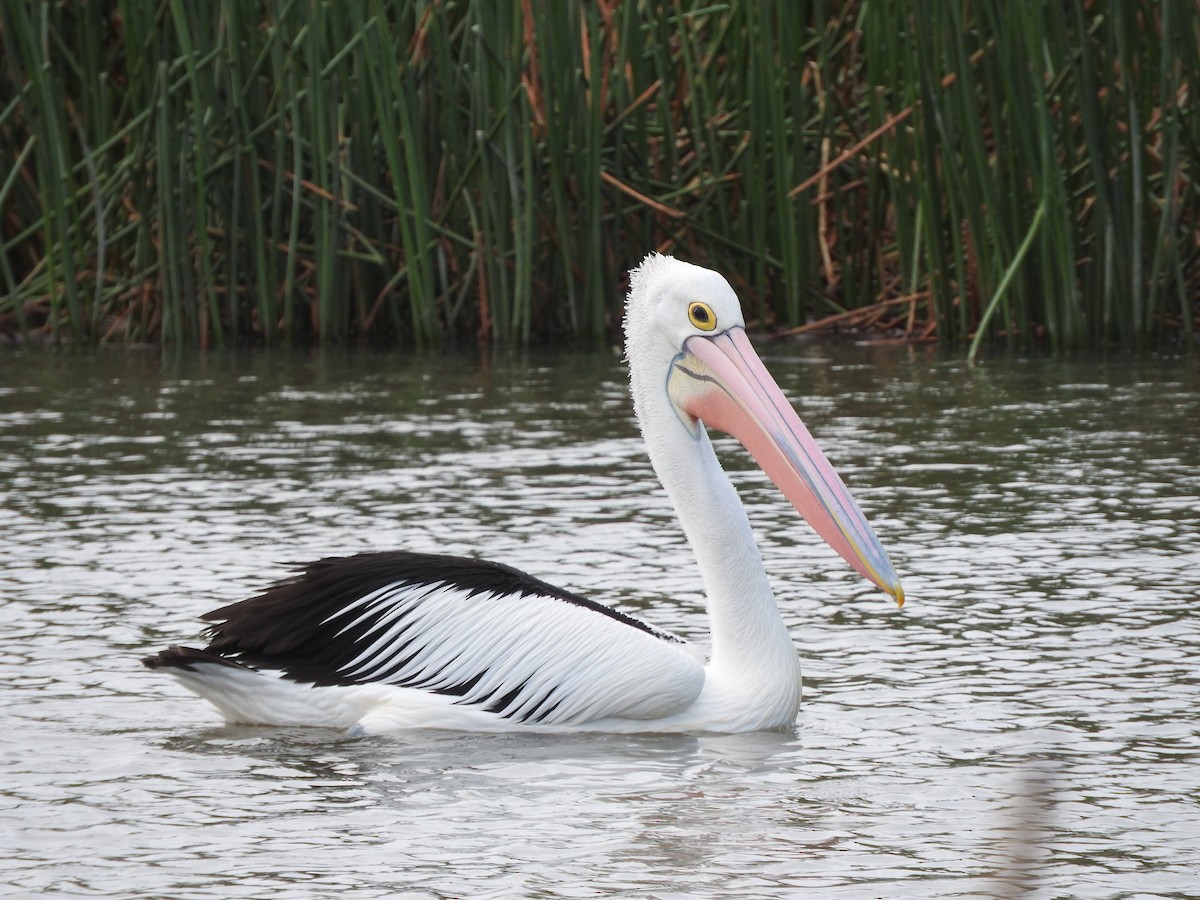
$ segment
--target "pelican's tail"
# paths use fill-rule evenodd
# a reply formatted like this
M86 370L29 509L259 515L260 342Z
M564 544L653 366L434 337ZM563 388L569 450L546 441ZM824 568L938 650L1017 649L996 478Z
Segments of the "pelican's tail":
M273 672L261 671L203 650L181 646L172 646L142 660L146 668L165 671L189 690L214 706L229 724L329 727L346 729L352 726L379 701L376 692L367 687L314 686L279 677Z

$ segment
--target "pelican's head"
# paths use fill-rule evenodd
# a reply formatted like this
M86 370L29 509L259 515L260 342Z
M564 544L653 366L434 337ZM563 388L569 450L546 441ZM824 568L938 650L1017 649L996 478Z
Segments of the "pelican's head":
M721 430L738 439L794 506L826 542L864 576L903 604L904 594L898 578L874 531L839 477L753 349L747 337L739 300L727 281L718 273L653 252L632 272L625 319L626 348L637 405L644 406L639 393L651 392L667 398L678 424L698 439L703 425Z

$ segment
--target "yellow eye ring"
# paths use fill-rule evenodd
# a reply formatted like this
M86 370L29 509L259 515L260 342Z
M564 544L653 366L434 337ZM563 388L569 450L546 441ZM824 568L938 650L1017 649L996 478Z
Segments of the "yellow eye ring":
M690 323L702 331L708 332L714 330L717 325L717 318L715 313L709 305L703 302L696 301L689 304L688 315Z

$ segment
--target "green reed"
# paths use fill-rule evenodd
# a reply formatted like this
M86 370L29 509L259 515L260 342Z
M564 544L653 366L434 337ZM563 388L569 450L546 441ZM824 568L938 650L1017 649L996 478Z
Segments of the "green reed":
M1200 217L1200 193L1196 183L1200 128L1187 106L1195 101L1200 24L1191 0L1165 0L1161 3L993 2L969 6L924 0L912 5L865 4L864 30L871 40L872 82L896 85L889 107L912 106L912 125L897 131L890 145L893 204L903 212L907 241L923 243L909 287L929 287L942 339L971 342L972 353L991 335L1025 346L1035 339L1054 349L1108 346L1147 348L1166 330L1178 330L1191 340L1197 288L1196 228Z
M743 295L748 320L775 329L847 318L896 334L960 344L972 354L996 340L1019 346L1145 348L1172 334L1191 342L1200 278L1197 93L1200 31L1193 0L960 0L716 3L699 0L377 0L348 4L317 0L50 3L15 0L0 11L0 333L91 343L118 340L205 346L371 339L429 346L460 339L512 344L563 336L596 339L617 331L626 269L654 248L722 269Z

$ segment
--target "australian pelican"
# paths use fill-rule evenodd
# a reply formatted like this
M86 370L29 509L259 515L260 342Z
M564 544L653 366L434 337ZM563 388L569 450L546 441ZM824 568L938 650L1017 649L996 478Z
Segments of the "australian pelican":
M878 539L850 494L749 344L738 299L722 275L669 257L651 253L632 273L625 318L626 347L634 406L654 469L669 495L697 558L707 595L712 644L708 662L681 638L501 564L447 556L392 551L320 560L255 597L208 613L208 648L172 647L144 660L147 667L166 671L218 709L230 723L327 726L368 733L423 727L469 730L744 731L790 727L800 704L801 681L798 655L775 602L746 515L710 444L705 425L735 435L822 538L864 576L903 604L902 587Z

